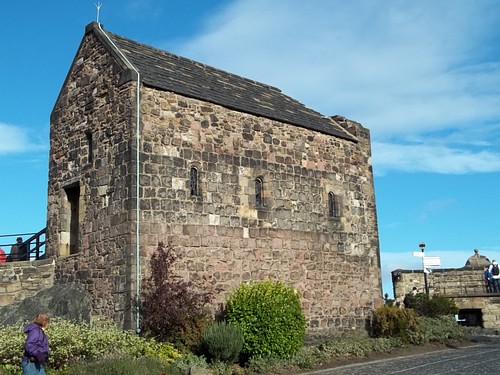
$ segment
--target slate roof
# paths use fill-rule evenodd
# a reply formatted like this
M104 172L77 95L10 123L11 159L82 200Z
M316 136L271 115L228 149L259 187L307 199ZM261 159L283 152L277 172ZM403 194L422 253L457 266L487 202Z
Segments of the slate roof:
M177 93L186 96L217 104L231 109L295 125L356 142L356 138L345 130L332 119L328 118L313 110L308 108L296 100L284 94L277 88L232 74L186 58L149 46L139 43L115 34L105 31L106 34L139 72L144 85ZM101 32L97 23L93 23L87 26L100 36ZM115 48L111 44L107 43L108 47Z

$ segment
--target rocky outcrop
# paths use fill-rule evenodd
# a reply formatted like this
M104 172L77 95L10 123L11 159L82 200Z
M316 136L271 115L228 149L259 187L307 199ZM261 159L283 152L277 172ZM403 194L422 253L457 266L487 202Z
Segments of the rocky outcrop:
M0 308L0 325L9 325L32 320L37 313L42 312L47 313L50 318L59 317L76 322L90 322L91 302L91 298L89 294L74 286L70 285L57 285L50 288L42 290L34 295L25 299L21 302L17 302Z

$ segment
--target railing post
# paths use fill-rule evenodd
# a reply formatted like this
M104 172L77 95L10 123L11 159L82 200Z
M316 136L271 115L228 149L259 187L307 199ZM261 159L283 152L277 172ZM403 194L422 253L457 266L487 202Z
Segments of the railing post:
M40 236L37 236L36 239L36 258L34 259L38 260L40 256L39 257L40 249Z

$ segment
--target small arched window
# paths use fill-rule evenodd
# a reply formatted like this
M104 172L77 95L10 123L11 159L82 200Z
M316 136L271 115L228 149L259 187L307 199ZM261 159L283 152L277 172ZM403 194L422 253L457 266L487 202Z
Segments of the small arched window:
M87 141L88 146L87 153L87 161L88 163L92 163L93 161L93 139L91 130L86 130L85 133Z
M197 196L199 195L199 191L198 184L199 183L198 178L198 172L197 168L193 167L191 167L190 172L190 195L193 196Z
M255 178L255 198L256 206L264 206L263 193L263 181L261 178L257 178L256 180Z
M328 192L328 217L331 218L335 218L340 216L340 206L339 197L332 192Z

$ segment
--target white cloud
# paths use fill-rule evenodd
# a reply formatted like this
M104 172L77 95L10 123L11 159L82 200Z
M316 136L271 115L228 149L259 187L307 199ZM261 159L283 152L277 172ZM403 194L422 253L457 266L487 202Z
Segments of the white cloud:
M1 123L0 124L0 153L8 153L23 152L27 149L29 144L28 139L27 132L25 129L18 127Z
M41 139L39 141L41 142L34 142L30 137L30 133L24 128L16 126L3 123L0 122L0 154L22 153L32 151L37 151L42 149L46 149Z
M432 200L426 203L423 209L418 218L419 221L426 221L430 215L434 215L441 212L451 206L455 205L457 201L453 198L446 198L448 199Z
M500 171L500 153L485 149L477 151L472 149L460 148L452 148L445 145L441 145L411 144L413 145L391 143L373 142L372 149L374 164L374 172L380 176L390 170L395 170L407 172L424 172L448 174L464 174L474 172L493 172Z
M340 114L361 122L371 130L374 143L374 164L384 172L394 169L407 172L462 173L500 171L500 154L482 146L486 137L473 129L480 127L485 134L492 127L498 127L500 116L500 28L500 13L494 11L497 2L488 0L481 1L457 0L402 2L397 0L384 2L313 0L236 0L210 18L198 37L177 48L178 53L240 75L277 86L288 94L326 115ZM467 140L477 148L459 147L446 141L439 132L451 130L477 136ZM426 135L427 143L405 144L408 136ZM494 138L489 138L490 143L498 144L500 135L497 130ZM442 141L438 143L428 142L437 137Z

